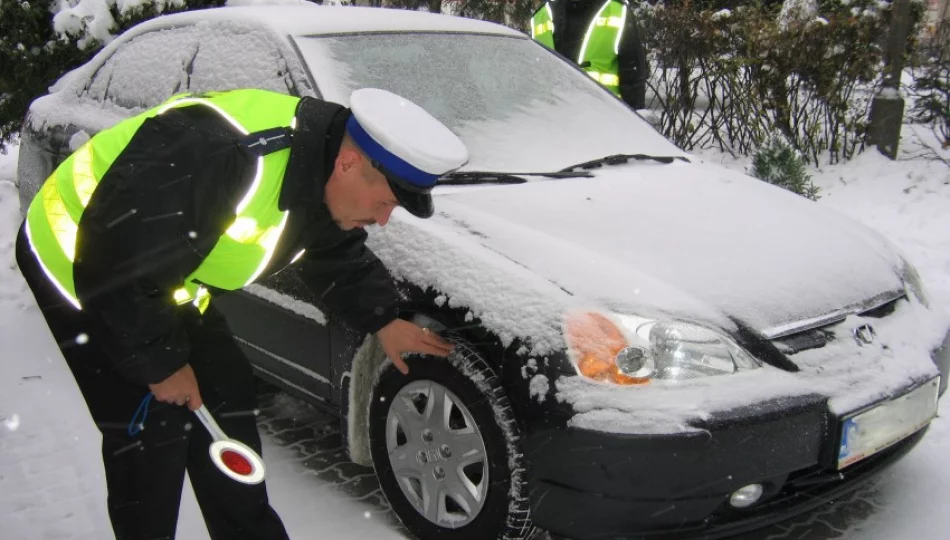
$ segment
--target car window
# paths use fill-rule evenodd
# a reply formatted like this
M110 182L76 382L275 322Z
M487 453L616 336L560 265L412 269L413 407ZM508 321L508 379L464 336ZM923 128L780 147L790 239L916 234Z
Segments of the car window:
M120 46L95 74L85 96L98 101L109 101L127 109L142 109L156 106L170 96L184 89L186 82L185 61L192 56L197 45L196 29L188 27L156 31L141 35Z
M613 95L577 69L530 39L474 34L421 33L389 33L294 38L324 98L347 105L350 92L361 87L375 87L389 90L417 103L455 131L470 150L468 170L523 171L555 170L579 162L615 153L680 154L679 150Z
M212 32L207 29L201 34L197 53L189 66L189 90L193 92L220 91L241 88L257 88L285 93L296 94L288 72L287 64L270 34L257 28L243 28L235 24L214 25Z

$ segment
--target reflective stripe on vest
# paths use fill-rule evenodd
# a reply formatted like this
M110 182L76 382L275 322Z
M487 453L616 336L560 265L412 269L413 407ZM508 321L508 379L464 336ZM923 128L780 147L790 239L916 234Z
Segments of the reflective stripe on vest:
M584 38L577 61L580 66L589 63L584 69L589 75L619 96L619 77L618 60L619 44L621 40L626 22L627 6L616 0L607 0L601 7L590 24Z
M615 74L609 73L601 73L593 71L587 71L588 75L595 80L601 83L602 85L610 87L610 86L619 87L619 76Z
M75 290L73 273L78 225L82 214L99 182L145 120L173 108L194 105L206 106L214 110L243 134L276 127L295 126L294 116L299 98L261 90L237 90L228 92L207 94L201 97L175 96L161 105L100 132L64 161L47 180L28 209L26 229L30 245L44 272L57 288L77 309L81 309ZM238 289L256 280L269 263L289 215L278 208L278 199L290 151L286 148L258 158L254 181L236 208L235 219L198 268L186 278L181 288L170 293L177 304L193 303L203 312L210 300L210 294L200 283L226 290ZM136 214L136 209L130 209L128 214L115 220L115 225Z
M533 16L531 22L531 37L543 45L551 49L555 49L553 40L554 24L552 10L549 3L545 3L542 7L537 10Z

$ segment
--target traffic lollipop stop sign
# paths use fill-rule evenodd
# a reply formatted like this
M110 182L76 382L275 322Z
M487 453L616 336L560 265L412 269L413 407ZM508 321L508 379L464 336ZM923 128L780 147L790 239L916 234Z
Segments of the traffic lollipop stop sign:
M209 448L210 457L218 469L235 481L247 484L257 484L263 481L265 476L265 465L261 457L252 449L243 443L229 438L219 426L211 414L203 404L195 413L212 437L213 441Z

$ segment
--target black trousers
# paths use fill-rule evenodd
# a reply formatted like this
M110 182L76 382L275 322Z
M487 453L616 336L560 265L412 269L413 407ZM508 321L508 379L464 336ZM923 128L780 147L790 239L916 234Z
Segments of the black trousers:
M102 437L102 454L108 491L108 510L117 540L158 540L175 538L183 481L186 469L212 540L278 540L287 538L283 524L269 503L265 484L247 485L232 481L214 466L209 456L210 435L189 409L152 400L142 432L130 437L128 425L149 389L129 382L112 369L95 334L95 325L89 315L72 307L43 273L22 231L17 240L17 261L76 381ZM189 361L195 373L203 401L227 435L242 442L261 453L261 442L255 421L255 384L249 362L232 338L230 330L223 317L211 307L191 328L191 352Z

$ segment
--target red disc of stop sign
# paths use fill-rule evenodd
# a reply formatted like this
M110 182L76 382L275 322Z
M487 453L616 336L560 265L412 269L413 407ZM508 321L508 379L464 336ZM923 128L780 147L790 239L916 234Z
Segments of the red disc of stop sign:
M225 466L230 470L240 475L245 476L252 474L253 468L250 462L242 455L232 450L224 450L221 454L221 458Z
M214 441L209 450L212 461L224 474L237 481L249 484L257 484L264 480L265 472L265 467L262 459L253 450L242 443L233 439Z

